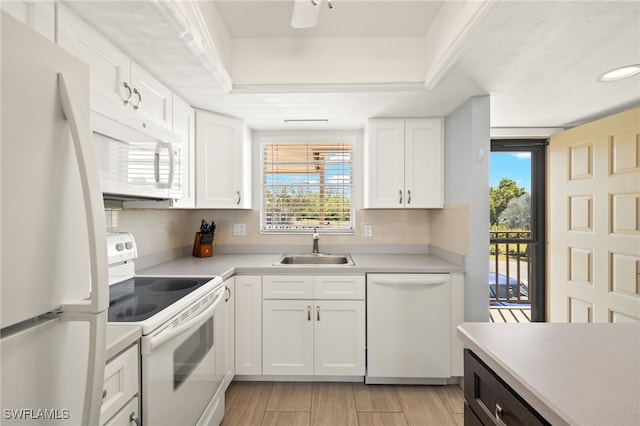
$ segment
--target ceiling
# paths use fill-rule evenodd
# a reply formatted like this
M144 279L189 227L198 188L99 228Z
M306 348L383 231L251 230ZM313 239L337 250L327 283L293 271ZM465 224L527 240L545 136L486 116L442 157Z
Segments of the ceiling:
M323 2L317 25L311 29L297 30L289 26L294 0L234 0L218 1L206 0L201 8L222 65L233 83L230 93L198 78L198 72L180 65L180 53L175 51L163 56L143 42L136 43L136 32L118 30L128 18L118 15L115 1L110 7L116 25L106 23L107 15L99 12L99 7L77 6L75 10L194 106L241 118L253 129L314 128L361 128L369 117L444 117L472 96L489 95L491 100L491 127L512 128L569 127L640 104L640 76L612 83L600 83L595 80L602 73L617 66L640 63L640 1L519 1L477 0L431 1L333 0L333 11ZM328 122L285 124L284 120L322 119ZM468 8L480 9L479 13L467 14ZM154 26L150 17L144 25Z

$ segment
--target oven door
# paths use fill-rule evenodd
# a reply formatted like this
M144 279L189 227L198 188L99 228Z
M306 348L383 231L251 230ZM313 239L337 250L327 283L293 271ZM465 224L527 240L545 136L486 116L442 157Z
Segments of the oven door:
M215 322L222 319L222 306L224 287L221 287L198 301L173 318L168 324L141 340L142 364L142 420L145 425L194 425L208 406L222 382L225 373L216 364L216 354L220 353L223 337L215 334Z

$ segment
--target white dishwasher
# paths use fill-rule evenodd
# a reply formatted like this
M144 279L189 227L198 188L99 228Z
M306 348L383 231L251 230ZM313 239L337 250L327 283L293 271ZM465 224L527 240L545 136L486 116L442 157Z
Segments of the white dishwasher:
M445 384L451 375L450 278L449 274L367 274L367 364L366 383Z

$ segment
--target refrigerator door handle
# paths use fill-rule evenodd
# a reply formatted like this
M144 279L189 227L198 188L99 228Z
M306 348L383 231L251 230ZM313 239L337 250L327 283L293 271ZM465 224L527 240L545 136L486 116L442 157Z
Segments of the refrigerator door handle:
M81 300L65 304L61 308L63 312L76 312L97 313L107 309L109 301L107 271L107 262L104 208L96 158L93 150L89 120L89 110L80 107L76 99L81 99L82 91L73 80L66 80L62 72L58 76L59 95L63 113L68 122L73 142L82 184L82 189L87 221L89 249L91 264L90 275L91 279L89 300Z
M85 386L82 420L80 424L87 425L95 425L99 424L100 417L102 406L102 393L104 385L104 374L106 362L106 340L107 318L108 314L106 310L97 314L70 314L64 313L59 316L60 321L87 321L89 324L89 345L87 371Z

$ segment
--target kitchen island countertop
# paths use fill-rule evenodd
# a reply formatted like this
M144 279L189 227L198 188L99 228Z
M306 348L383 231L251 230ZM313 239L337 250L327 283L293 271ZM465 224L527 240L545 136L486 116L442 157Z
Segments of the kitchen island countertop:
M428 254L363 254L351 253L355 266L334 265L328 266L309 265L303 266L295 265L273 266L281 259L282 253L272 254L216 254L208 258L199 258L191 256L186 256L151 267L135 271L140 275L187 275L198 276L219 275L225 279L235 274L300 274L304 273L321 274L338 274L389 273L435 273L464 272L464 267Z
M600 323L593 324L539 323L522 324L508 323L463 323L458 328L458 334L469 348L549 422L554 425L640 425L640 407L638 400L640 393L640 324L618 323L614 324Z

